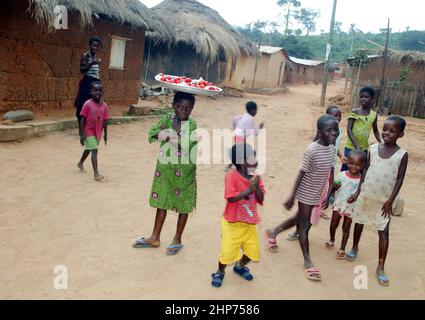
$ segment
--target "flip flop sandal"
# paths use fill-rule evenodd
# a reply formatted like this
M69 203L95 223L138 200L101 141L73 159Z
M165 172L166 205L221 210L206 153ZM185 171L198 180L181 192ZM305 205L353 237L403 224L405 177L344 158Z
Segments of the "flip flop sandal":
M376 274L376 277L378 281L381 286L388 287L390 284L388 276L384 274L382 275L380 275Z
M325 244L326 248L333 248L335 245L335 243L331 241L327 241Z
M321 274L319 269L315 267L307 269L305 269L305 274L308 279L312 281L318 281L316 282L322 281L322 279Z
M214 287L219 288L222 286L224 278L225 275L221 273L214 273L211 275L212 279L211 285Z
M290 241L295 241L299 240L299 234L295 232L296 233L292 233L288 235L287 240Z
M345 260L352 262L354 262L355 261L357 257L357 253L353 251L350 251L349 253L345 255Z
M345 251L341 250L340 250L338 251L337 251L336 255L336 259L339 260L344 260L346 255Z
M94 180L98 182L104 182L105 181L105 177L103 176L97 176L99 177L95 177Z
M131 246L134 248L158 248L159 246L160 245L156 246L150 243L146 242L146 240L145 238L141 238L141 239L136 240L134 244Z
M239 268L235 265L233 269L234 272L243 278L248 281L252 281L253 279L253 277L250 271L247 267L241 268Z
M279 252L279 248L276 239L272 239L268 237L267 232L265 232L264 235L266 243L268 250L272 253L277 253Z
M175 255L177 255L181 249L183 249L184 246L181 244L174 244L176 245L171 245L167 247L167 249L166 254L170 256Z

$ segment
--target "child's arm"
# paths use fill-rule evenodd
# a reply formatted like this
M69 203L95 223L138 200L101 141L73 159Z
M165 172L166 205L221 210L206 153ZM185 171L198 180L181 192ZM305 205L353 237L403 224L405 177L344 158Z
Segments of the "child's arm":
M107 145L107 139L108 141L107 132L108 124L108 120L105 120L103 124L104 136L105 145Z
M329 178L329 188L328 193L326 199L324 204L323 202L322 209L325 210L329 207L330 198L332 194L335 187L334 184L334 167L332 166L331 172Z
M260 186L260 176L255 176L254 179L256 187L255 192L256 197L258 202L262 204L264 201L264 194L263 190Z
M373 129L375 137L379 143L383 143L382 138L379 131L378 124L378 116L377 116L373 124Z
M301 170L298 175L292 192L291 195L285 203L284 201L284 207L288 210L292 209L293 205L294 207L295 200L295 196L298 189L305 174L305 172Z
M396 182L394 189L392 194L388 200L383 206L382 211L383 209L383 216L386 217L390 217L393 212L393 204L399 193L404 182L405 177L407 169L408 161L408 154L406 153L402 159L400 165Z
M363 184L369 168L370 166L370 154L369 152L367 163L364 170L363 169L361 180L358 186L357 191L346 201L350 204L356 202L359 195L360 195L361 191L362 184Z
M246 190L240 193L238 196L234 197L228 198L228 200L230 203L234 203L239 201L247 197L252 193L255 191L256 186L255 181L251 180L250 183L250 187Z
M80 142L83 147L84 145L85 139L84 132L86 121L85 117L82 116L80 122L80 133L79 131L80 138Z
M353 130L354 125L355 121L355 119L350 118L348 119L347 134L353 144L355 148L356 149L360 149L359 143L357 141L354 135L352 130Z

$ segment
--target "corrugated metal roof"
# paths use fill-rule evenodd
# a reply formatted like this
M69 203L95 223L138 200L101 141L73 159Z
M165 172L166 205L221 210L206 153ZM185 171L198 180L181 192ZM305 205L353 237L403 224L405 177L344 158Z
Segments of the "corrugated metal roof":
M260 52L262 53L273 54L282 50L284 51L284 48L280 47L264 46L260 46Z
M309 66L313 66L314 67L319 65L325 62L323 61L311 60L301 59L289 56L290 60L295 63L298 64Z

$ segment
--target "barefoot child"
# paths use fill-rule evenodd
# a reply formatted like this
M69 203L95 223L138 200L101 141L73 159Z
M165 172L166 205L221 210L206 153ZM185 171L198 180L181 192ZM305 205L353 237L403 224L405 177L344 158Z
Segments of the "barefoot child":
M406 121L402 117L396 116L392 116L384 123L382 135L383 143L371 146L367 165L359 186L355 194L347 201L350 203L357 202L353 214L353 220L356 224L355 229L353 248L351 252L348 256L348 260L354 261L358 253L358 246L364 225L370 225L378 229L379 239L379 260L376 272L376 276L379 283L384 286L390 286L389 278L386 276L384 268L389 245L389 227L392 214L399 195L400 190L403 184L408 164L408 153L397 144L398 139L403 137L406 125Z
M237 169L227 173L225 180L225 197L227 203L222 221L222 229L221 250L217 272L212 275L212 286L217 287L221 287L225 274L225 269L227 265L236 263L232 271L248 281L252 281L253 277L246 266L250 261L254 261L258 262L260 258L260 248L257 225L261 221L257 211L257 204L263 205L265 189L261 177L253 174L258 165L254 150L251 145L241 144L237 144L232 147L232 162Z
M304 258L304 267L307 278L314 281L321 281L322 277L318 268L316 268L310 257L308 234L311 227L311 216L313 208L320 203L321 195L327 179L329 179L329 185L333 185L334 179L333 168L335 153L335 141L339 132L338 127L338 123L334 116L324 115L318 120L317 127L319 138L317 141L310 144L305 153L302 163L301 169L298 176L291 197L283 204L288 211L294 206L295 200L298 200L298 211L296 215L291 217L275 228L266 231L266 239L271 252L277 252L278 247L276 240L277 235L283 231L290 229L296 225L301 248ZM326 202L323 207L328 207Z
M196 165L197 141L195 135L197 128L197 123L190 117L195 105L195 97L189 93L176 92L172 106L176 114L164 116L159 123L153 126L149 132L149 142L162 142L153 181L150 202L151 207L157 208L156 218L152 234L148 239L142 238L133 243L133 248L158 248L160 244L160 237L163 225L167 215L167 211L171 210L179 214L176 234L171 244L166 251L167 255L176 255L183 247L181 239L189 214L193 212L196 205L197 192L196 187Z
M340 248L336 254L336 258L340 260L345 259L345 249L349 237L352 220L352 213L354 208L354 204L350 204L346 201L354 194L358 187L366 161L366 154L361 150L352 150L348 157L348 166L349 170L339 174L336 182L335 183L334 190L336 190L335 197L335 201L333 207L333 214L330 226L330 239L326 244L326 248L333 248L335 245L335 235L341 219L342 217L344 218L343 225L343 236Z
M360 92L360 99L361 107L352 111L348 117L348 124L347 131L348 137L346 141L345 152L345 157L347 157L351 150L358 149L363 150L366 154L369 149L369 139L372 128L376 139L381 143L382 143L378 127L378 117L376 112L372 110L375 93L374 89L369 87L364 87ZM341 171L347 171L348 169L346 163L342 167Z
M257 114L258 110L258 107L256 103L251 101L246 104L246 109L247 113L243 115L234 118L232 125L233 125L234 140L234 144L245 143L247 138L253 135L258 136L260 132L260 130L264 128L265 123L261 122L258 128L256 128L254 118ZM230 164L226 167L225 171L232 169L232 164Z
M89 155L92 154L91 159L94 172L94 177L96 181L103 181L104 177L98 172L98 162L97 158L98 154L98 147L102 137L102 129L104 132L104 138L105 146L107 143L107 126L109 118L109 113L107 104L103 100L104 91L102 82L93 82L91 86L91 91L92 99L88 100L84 105L81 112L80 137L80 142L85 148L81 158L77 165L81 172L85 172L83 164Z

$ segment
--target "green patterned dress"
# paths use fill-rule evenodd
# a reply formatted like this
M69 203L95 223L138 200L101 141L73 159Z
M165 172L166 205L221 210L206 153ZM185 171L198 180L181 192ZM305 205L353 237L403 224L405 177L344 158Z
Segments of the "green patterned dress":
M154 176L150 198L150 206L155 208L174 211L180 214L188 214L193 212L196 207L196 200L197 196L196 183L197 139L196 135L197 125L194 119L190 118L187 122L182 123L180 133L176 133L181 137L181 150L178 150L177 146L167 142L161 142L156 169ZM170 114L163 117L160 122L153 126L149 132L149 143L158 142L154 137L164 130L172 130L174 114Z

